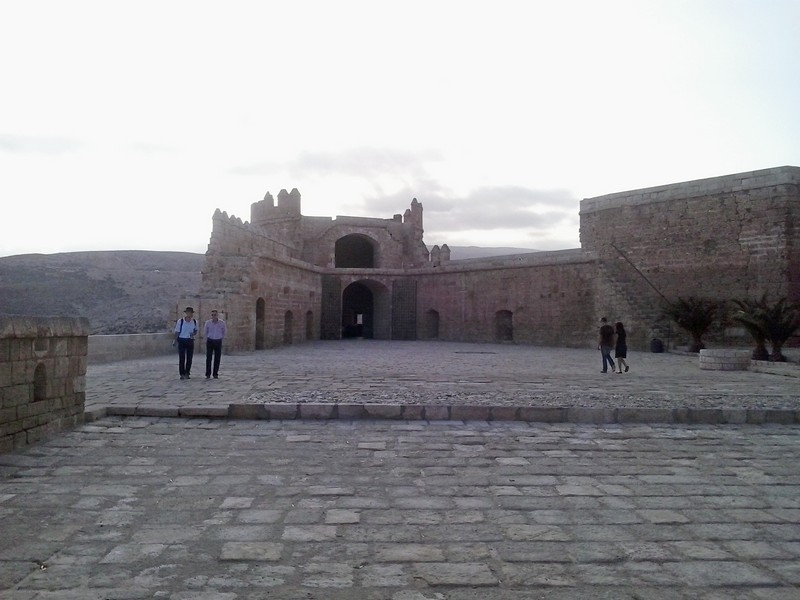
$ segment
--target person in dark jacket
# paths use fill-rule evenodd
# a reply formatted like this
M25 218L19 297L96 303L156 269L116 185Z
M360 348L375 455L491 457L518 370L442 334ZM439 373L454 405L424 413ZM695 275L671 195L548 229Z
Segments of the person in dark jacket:
M614 344L614 328L608 324L606 317L602 317L601 320L601 326L599 332L598 348L601 352L602 360L602 373L608 373L607 368L609 364L613 373L615 368L615 364L610 354Z
M626 373L630 369L626 362L627 356L626 333L622 322L616 322L615 325L616 338L615 353L615 357L617 360L618 369L617 373L620 374L623 372L623 366Z

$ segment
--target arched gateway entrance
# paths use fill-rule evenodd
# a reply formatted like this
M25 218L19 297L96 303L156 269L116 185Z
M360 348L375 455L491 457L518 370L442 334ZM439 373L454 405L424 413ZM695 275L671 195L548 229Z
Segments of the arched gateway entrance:
M390 339L391 333L391 307L389 290L381 283L370 280L360 280L349 285L342 291L342 338Z

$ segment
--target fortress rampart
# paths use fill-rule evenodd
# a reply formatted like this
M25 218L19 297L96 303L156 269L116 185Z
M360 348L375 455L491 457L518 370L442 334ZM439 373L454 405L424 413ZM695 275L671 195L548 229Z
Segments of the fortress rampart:
M652 337L663 335L666 325L660 318L662 300L693 295L721 300L767 294L800 300L800 167L777 168L619 193L582 200L580 210L580 249L451 261L449 248L434 246L429 254L423 240L422 204L414 199L404 214L385 219L354 217L303 217L299 192L282 190L275 205L270 194L251 207L251 223L216 212L199 302L212 302L227 314L231 335L229 350L245 350L315 339L338 339L346 336L579 346L594 345L599 316L625 321L631 348L646 349Z
M582 248L596 252L609 283L625 289L628 296L654 304L658 299L655 289L668 298L695 296L716 299L757 297L766 292L772 298L787 296L796 300L800 299L798 268L800 264L800 167L782 167L741 174L608 195L581 202L581 223L580 236Z

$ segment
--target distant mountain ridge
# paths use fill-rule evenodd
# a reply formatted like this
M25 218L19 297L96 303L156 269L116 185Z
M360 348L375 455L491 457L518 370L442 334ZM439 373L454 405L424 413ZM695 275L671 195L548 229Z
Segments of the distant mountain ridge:
M54 254L28 254L0 258L0 314L44 316L77 316L88 317L92 334L150 333L166 331L176 301L182 296L196 294L200 286L204 255L195 253L156 251L92 251Z
M200 288L205 255L198 252L135 251L95 251L49 254L26 254L0 258L0 314L35 316L75 316L89 318L91 334L153 333L168 331L175 304L181 297L196 295ZM528 249L467 247L452 246L450 251L453 260L532 252Z

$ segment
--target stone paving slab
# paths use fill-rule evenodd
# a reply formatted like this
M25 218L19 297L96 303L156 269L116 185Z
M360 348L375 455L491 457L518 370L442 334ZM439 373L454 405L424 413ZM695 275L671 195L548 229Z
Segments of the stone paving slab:
M169 600L340 599L354 600L557 599L784 599L800 597L800 428L781 425L677 425L357 420L267 421L109 416L41 444L0 457L0 597L7 600L162 598Z
M176 356L89 366L87 374L87 409L92 419L108 415L167 416L260 419L295 419L504 420L593 423L704 423L713 424L800 423L800 367L788 363L778 373L755 371L712 371L700 369L698 355L630 352L631 371L623 374L601 374L599 351L493 344L350 340L302 344L238 355L224 355L219 379L204 379L204 355L196 357L193 379L179 380Z

